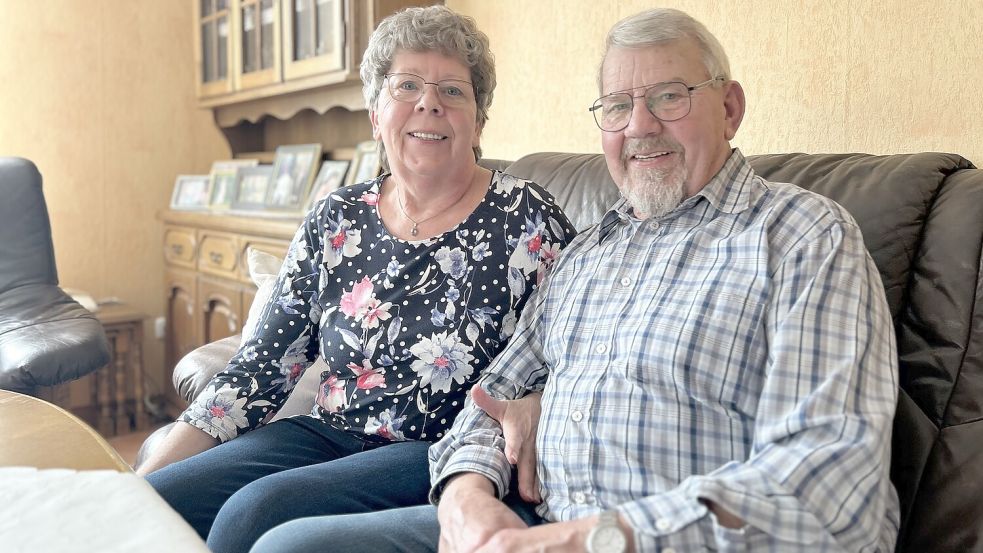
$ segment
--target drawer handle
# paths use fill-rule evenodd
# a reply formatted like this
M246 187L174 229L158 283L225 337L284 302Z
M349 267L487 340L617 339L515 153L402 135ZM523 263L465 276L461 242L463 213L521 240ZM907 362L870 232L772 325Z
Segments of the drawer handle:
M223 259L223 255L218 252L210 252L209 255L211 262L216 265L221 265Z
M183 254L183 246L179 244L172 244L171 247L172 252L176 255L179 256Z

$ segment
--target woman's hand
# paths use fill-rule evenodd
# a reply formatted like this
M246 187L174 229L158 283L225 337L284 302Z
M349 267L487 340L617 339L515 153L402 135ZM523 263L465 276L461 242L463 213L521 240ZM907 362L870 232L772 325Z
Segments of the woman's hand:
M138 475L143 476L170 464L192 456L218 445L219 441L200 429L182 421L178 421L156 447L148 459L135 470Z
M524 529L528 527L520 518L495 496L493 484L482 475L474 473L463 473L452 478L445 487L438 508L438 518L441 530L439 545L439 553L472 553L485 544L502 529Z
M506 458L517 467L520 496L526 501L537 503L541 502L538 479L536 472L536 448L535 443L541 409L541 393L532 393L518 400L507 401L494 399L476 384L471 391L473 403L502 425L506 443L505 452Z

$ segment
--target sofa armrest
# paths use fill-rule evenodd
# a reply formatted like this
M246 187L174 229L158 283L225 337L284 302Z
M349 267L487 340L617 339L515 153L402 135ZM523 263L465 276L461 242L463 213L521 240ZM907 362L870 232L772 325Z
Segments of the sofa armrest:
M174 386L182 398L189 404L218 372L224 370L238 349L241 338L236 334L202 346L185 355L176 365L172 378ZM322 372L329 370L323 360L318 358L302 377L290 394L284 405L280 408L272 420L310 412L316 395Z
M173 384L179 395L189 404L201 391L216 374L226 368L230 359L234 356L239 346L241 339L240 335L235 335L200 346L183 357L176 365L172 377Z

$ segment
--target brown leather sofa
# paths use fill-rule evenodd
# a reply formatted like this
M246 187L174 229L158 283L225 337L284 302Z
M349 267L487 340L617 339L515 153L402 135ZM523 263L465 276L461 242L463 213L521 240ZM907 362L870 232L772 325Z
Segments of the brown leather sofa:
M983 551L983 279L983 172L958 155L929 153L877 156L862 154L792 154L750 156L754 169L768 180L791 182L834 199L848 209L860 223L867 246L880 271L898 337L901 387L893 441L892 477L902 501L902 523L898 552ZM618 196L600 154L535 153L511 163L493 160L482 163L537 182L552 192L577 228L590 226ZM235 337L201 347L183 359L174 372L175 385L188 401L232 355L239 339ZM304 410L310 400L300 399L289 408Z

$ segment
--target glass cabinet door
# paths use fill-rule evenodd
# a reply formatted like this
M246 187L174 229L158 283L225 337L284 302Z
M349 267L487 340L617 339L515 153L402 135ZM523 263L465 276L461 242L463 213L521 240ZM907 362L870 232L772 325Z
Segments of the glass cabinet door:
M198 31L195 36L197 64L199 69L198 78L198 88L199 96L208 96L232 91L232 82L229 71L231 54L230 35L231 26L228 0L198 0L195 11Z
M238 0L239 29L236 52L238 60L237 65L238 88L248 88L280 81L280 51L279 0Z
M285 36L283 41L285 50L284 63L284 78L288 79L340 70L344 68L344 45L345 39L344 0L284 0L283 12Z

